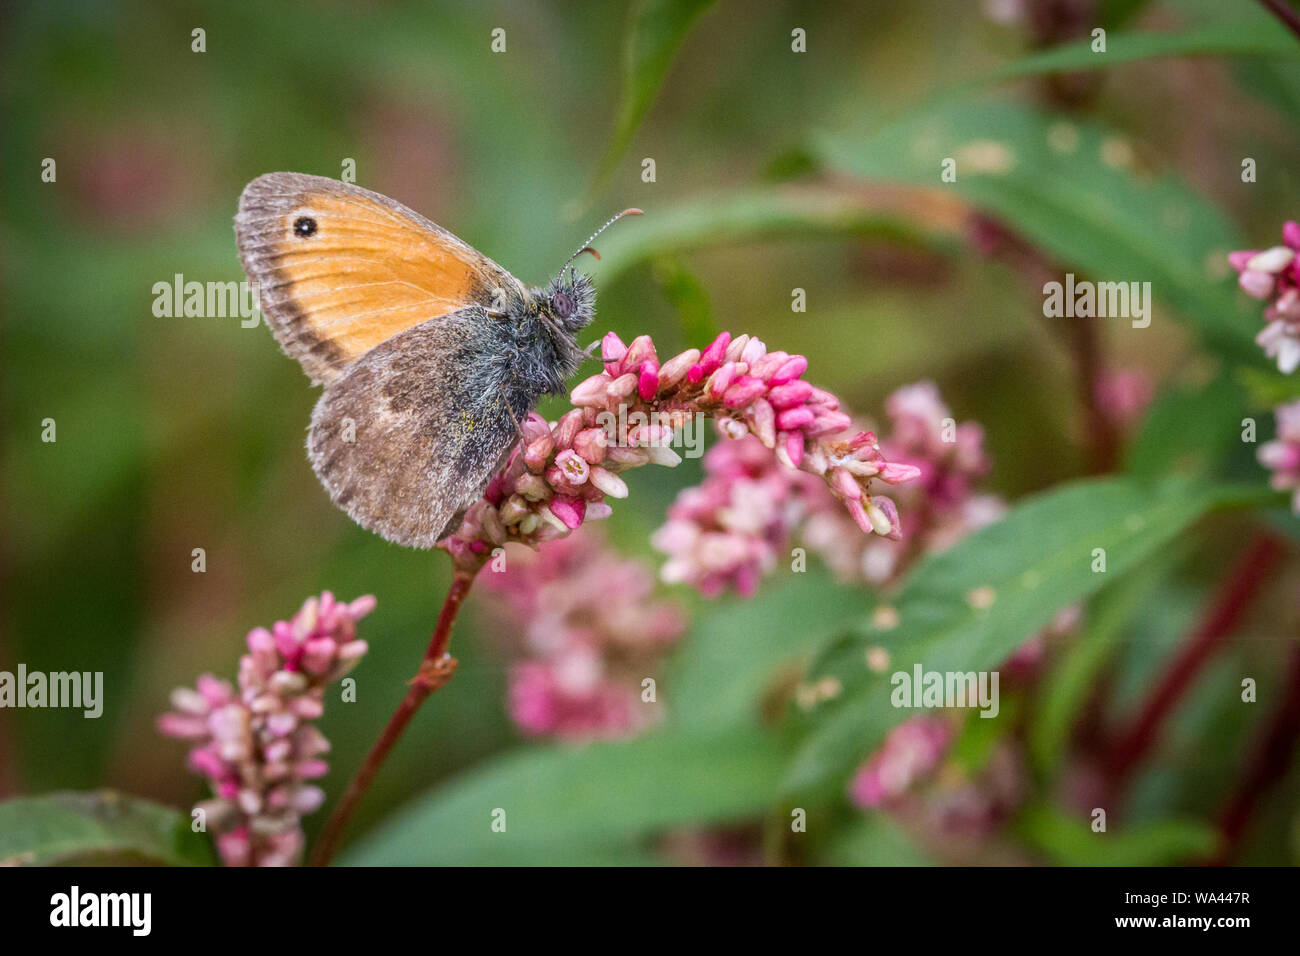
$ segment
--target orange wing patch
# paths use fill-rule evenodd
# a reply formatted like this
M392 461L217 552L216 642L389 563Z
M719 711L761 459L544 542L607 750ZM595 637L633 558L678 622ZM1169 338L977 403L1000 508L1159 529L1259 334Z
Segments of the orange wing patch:
M315 383L332 382L363 354L408 328L475 304L490 306L501 296L521 295L524 287L504 269L444 229L385 196L327 178L290 173L273 173L255 179L242 193L235 225L240 254L248 277L259 285L263 313L285 352L296 359Z

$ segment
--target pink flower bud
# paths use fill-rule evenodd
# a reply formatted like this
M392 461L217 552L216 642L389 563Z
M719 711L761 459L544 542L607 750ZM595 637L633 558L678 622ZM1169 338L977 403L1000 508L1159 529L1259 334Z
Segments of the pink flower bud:
M590 483L606 495L618 499L628 498L629 490L625 482L615 474L599 466L593 466L590 472Z
M570 448L559 453L556 458L556 465L568 483L575 486L583 484L587 481L590 473L590 467L585 459Z
M603 337L601 346L602 358L611 377L615 377L623 371L620 365L628 349L615 332L609 332Z
M774 372L770 380L772 385L780 385L795 379L802 375L807 367L807 358L801 355L796 355L791 357Z
M570 399L575 406L603 407L608 388L613 379L605 372L601 372L586 379L573 389L570 394Z
M574 437L573 449L589 463L597 464L604 460L608 440L604 428L585 428Z
M698 361L701 354L698 349L690 349L669 360L659 370L659 383L661 388L666 388L681 381Z
M659 367L655 360L649 359L642 365L639 378L638 393L643 400L649 401L655 397L659 387Z
M555 495L548 504L550 513L562 522L563 526L569 530L575 529L581 525L585 514L586 502L581 498L565 495Z
M776 423L778 429L784 431L790 431L802 428L812 423L814 419L814 413L809 409L802 406L781 411L777 414Z

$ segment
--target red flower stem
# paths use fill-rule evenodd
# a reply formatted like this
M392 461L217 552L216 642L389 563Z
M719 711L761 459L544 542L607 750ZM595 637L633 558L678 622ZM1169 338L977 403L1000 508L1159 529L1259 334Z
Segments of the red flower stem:
M1226 865L1236 856L1250 820L1264 792L1284 778L1293 759L1297 740L1300 735L1300 644L1292 647L1291 658L1286 677L1280 688L1282 703L1276 711L1242 780L1219 820L1220 846L1214 863Z
M1300 38L1300 15L1282 0L1261 0L1262 5L1272 13L1296 36Z
M346 826L383 763L420 706L431 694L449 682L455 670L456 661L447 654L453 623L474 579L474 572L457 570L442 607L437 624L416 676L409 683L409 690L340 799L316 843L310 862L311 866L323 866L328 863Z
M1267 574L1280 558L1283 550L1279 540L1270 533L1261 532L1255 536L1221 585L1210 605L1208 614L1191 634L1128 730L1120 735L1109 760L1110 774L1118 788L1157 741L1162 724L1203 667L1233 630L1252 601L1266 583Z

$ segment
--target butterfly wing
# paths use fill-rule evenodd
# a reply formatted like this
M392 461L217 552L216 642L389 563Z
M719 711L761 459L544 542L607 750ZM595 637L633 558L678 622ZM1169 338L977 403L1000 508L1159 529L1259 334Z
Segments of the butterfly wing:
M510 273L438 225L383 195L324 177L282 172L260 176L247 186L240 197L235 229L241 259L248 277L259 286L262 311L283 350L299 362L315 384L333 382L364 354L407 329L476 304L487 306L524 292L521 285Z
M364 527L402 545L427 548L442 538L452 518L479 498L492 474L501 466L518 436L518 426L538 397L536 390L513 384L509 367L502 362L502 325L476 306L433 319L400 333L369 350L324 391L314 411L308 441L309 460L334 502Z

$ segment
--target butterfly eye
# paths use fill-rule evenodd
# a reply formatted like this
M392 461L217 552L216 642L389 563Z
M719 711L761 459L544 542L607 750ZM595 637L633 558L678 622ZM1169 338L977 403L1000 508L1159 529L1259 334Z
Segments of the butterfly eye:
M307 217L299 217L294 224L294 231L296 235L302 238L306 238L312 236L317 230L317 223L313 218Z
M575 304L572 298L567 294L563 292L556 292L552 298L551 302L552 308L557 317L562 320L568 319L573 313L575 309Z

